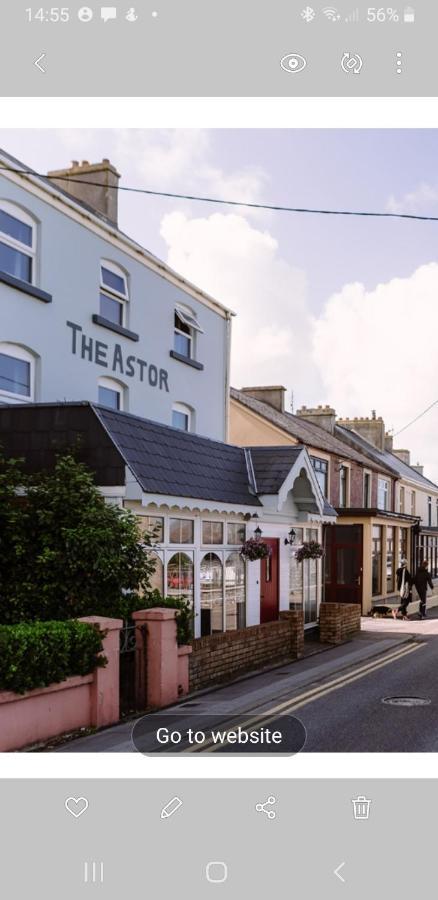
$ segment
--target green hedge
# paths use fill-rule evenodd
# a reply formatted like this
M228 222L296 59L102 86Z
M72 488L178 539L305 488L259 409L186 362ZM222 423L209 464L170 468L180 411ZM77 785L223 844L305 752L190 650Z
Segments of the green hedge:
M73 620L62 622L54 621L30 623L22 623L15 625L0 625L0 690L7 690L22 694L36 688L40 688L63 681L70 676L90 674L97 666L106 666L107 660L99 654L102 649L102 633L89 624Z

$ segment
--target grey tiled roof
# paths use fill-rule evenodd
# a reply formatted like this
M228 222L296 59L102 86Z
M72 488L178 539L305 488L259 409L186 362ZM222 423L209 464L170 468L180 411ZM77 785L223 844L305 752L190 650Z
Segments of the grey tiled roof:
M396 475L414 481L425 488L431 488L438 491L438 486L417 471L409 465L405 463L394 454L388 451L378 449L361 435L354 431L343 426L337 425L336 431L342 439L352 441L356 447L367 453L371 458L385 466L391 468Z
M258 493L263 494L274 494L279 491L289 472L303 449L301 446L294 447L290 446L280 447L257 446L249 448L250 449Z
M302 418L286 412L282 413L276 410L268 404L256 399L241 391L231 388L231 397L261 416L279 428L288 433L306 447L313 447L335 455L342 458L351 460L370 468L370 459L362 453L350 446L338 437L329 433L322 428Z
M127 413L116 412L104 407L93 405L96 414L145 493L160 494L260 507L260 502L250 489L244 450L239 448L137 417Z

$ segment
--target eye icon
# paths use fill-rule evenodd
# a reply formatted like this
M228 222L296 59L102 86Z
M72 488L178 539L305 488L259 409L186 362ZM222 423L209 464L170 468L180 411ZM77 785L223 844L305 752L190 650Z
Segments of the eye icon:
M300 72L305 68L307 64L307 60L301 55L297 53L291 53L284 56L281 61L281 66L284 71L294 74Z

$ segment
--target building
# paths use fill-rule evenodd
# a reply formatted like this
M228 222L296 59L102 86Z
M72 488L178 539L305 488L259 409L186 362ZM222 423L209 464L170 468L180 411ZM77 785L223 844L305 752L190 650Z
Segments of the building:
M421 464L411 465L410 451L406 449L394 449L392 436L386 432L384 421L373 411L370 418L339 419L336 432L353 446L368 455L374 460L390 467L398 476L394 497L390 497L384 484L381 503L389 505L400 514L412 516L416 521L416 526L411 529L410 539L411 547L405 547L405 555L409 558L414 571L424 558L429 561L429 568L433 578L438 578L438 486L425 476ZM406 537L402 537L403 544L406 545Z
M336 513L323 498L308 452L303 446L263 447L237 447L95 404L70 402L63 404L0 405L0 442L8 458L24 457L27 472L33 473L53 468L57 454L77 446L77 455L94 473L95 481L108 501L133 511L145 529L156 528L154 587L165 595L186 596L194 604L196 637L274 621L294 602L300 606L298 588L304 572L306 590L305 611L313 620L320 601L321 580L317 560L298 563L293 553L294 537L299 534L317 538L323 523L333 521ZM265 560L244 561L240 553L244 539L258 537L269 545L271 555Z
M118 225L118 171L106 160L99 164L77 163L46 178L28 171L29 167L0 150L0 403L91 401L224 441L228 430L229 363L231 311L187 281L121 231Z
M395 574L401 556L407 555L410 565L414 564L412 539L419 522L417 516L396 509L400 472L390 459L378 454L337 423L335 410L330 407L302 408L294 416L286 411L284 403L285 388L281 386L263 386L231 391L230 416L230 440L241 445L247 441L256 444L305 445L324 495L336 510L337 523L324 528L325 562L323 577L323 600L360 603L364 614L369 613L374 606L396 601Z

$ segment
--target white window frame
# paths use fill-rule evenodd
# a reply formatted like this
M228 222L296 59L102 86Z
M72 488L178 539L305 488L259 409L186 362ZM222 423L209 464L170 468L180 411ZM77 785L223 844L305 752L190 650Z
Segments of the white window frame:
M24 395L14 392L10 392L0 388L0 397L8 398L8 401L14 403L30 403L35 401L35 356L29 351L19 345L8 342L4 342L0 344L0 353L7 356L26 362L30 364L30 395Z
M366 470L365 468L363 475L363 496L364 506L367 510L371 507L372 487L372 474L371 470ZM368 486L368 496L365 496L365 489L366 479L367 475L369 479Z
M390 508L390 483L388 479L378 476L378 509L381 509L387 512ZM385 504L383 507L379 505L379 501L381 490L381 485L384 485Z
M185 404L177 402L172 405L172 427L178 427L173 425L173 413L175 412L180 413L188 417L188 427L185 431L189 434L192 430L193 411L190 407ZM182 428L178 430L183 430Z
M120 382L115 379L109 377L103 376L98 379L98 388L101 387L106 388L110 390L115 391L119 394L120 398L120 402L119 411L124 411L126 407L125 398L126 387ZM98 403L100 402L98 397Z
M181 335L189 341L189 352L188 359L196 359L196 341L195 339L196 333L204 333L195 314L190 308L180 304L176 304L174 310L174 319L176 315L187 328L188 326L190 333L188 333L178 328L174 321L174 335Z
M99 264L100 284L99 294L103 294L112 300L119 302L122 310L122 316L121 327L126 327L127 323L127 312L129 300L129 289L127 273L118 265L109 260L101 259ZM110 287L103 282L102 272L103 267L124 281L125 288L125 292L119 292L117 289ZM99 296L99 316L100 314L100 298Z
M342 469L345 469L346 473L346 490L345 503L343 507L339 502L340 508L348 508L350 505L350 466L342 461L339 468L339 501L341 501L341 488L342 478L341 480Z
M30 227L32 231L32 245L30 246L21 242L0 230L0 241L15 250L29 257L31 261L31 279L30 284L35 285L37 282L37 262L36 258L37 248L37 223L33 217L19 206L6 200L0 200L0 210L15 218L24 224Z

